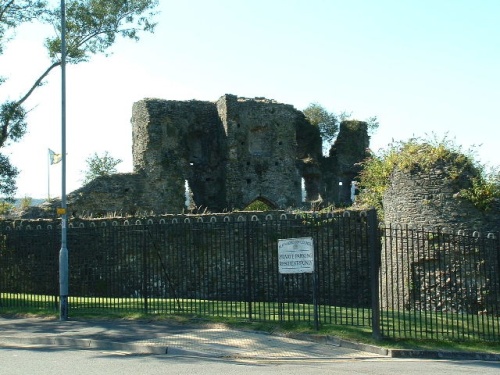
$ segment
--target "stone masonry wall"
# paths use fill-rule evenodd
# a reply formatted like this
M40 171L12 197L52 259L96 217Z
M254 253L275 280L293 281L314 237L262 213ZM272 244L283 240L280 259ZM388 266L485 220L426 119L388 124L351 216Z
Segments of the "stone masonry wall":
M228 209L244 206L260 197L274 203L277 207L300 206L301 202L301 190L300 175L297 165L297 146L295 124L300 113L291 106L278 103L265 99L252 99L238 98L232 95L224 95L216 104L225 130L227 143L226 186L226 200Z
M324 158L325 167L323 169L325 172L324 176L325 184L327 184L325 200L342 204L351 204L351 183L356 180L361 170L359 163L369 156L368 150L369 146L368 125L363 121L350 120L341 122L338 136L333 146L331 147L328 158Z
M460 198L460 190L470 187L472 176L466 175L454 179L450 178L445 165L441 165L428 172L419 171L405 172L397 170L392 175L389 187L383 198L384 219L387 224L408 224L416 226L426 226L445 227L457 230L461 229L484 232L500 230L500 214L498 201L489 211L484 211L475 207L470 201Z
M196 204L218 211L225 208L224 189L226 154L226 143L221 122L214 104L210 102L192 101L183 102L152 99L147 99L134 103L132 116L133 132L133 154L134 172L144 174L149 181L143 194L148 196L148 206L157 212L181 212L185 207L185 181L189 182Z
M84 214L105 216L115 212L131 215L140 213L171 214L187 211L187 186L197 212L225 212L244 208L256 200L266 202L273 208L306 208L338 203L338 172L345 178L355 178L358 163L364 158L368 135L363 122L356 122L356 127L341 125L334 154L323 158L321 151L322 142L319 129L308 122L303 113L290 105L263 98L243 98L232 95L225 95L215 102L203 101L178 101L146 98L133 104L131 121L133 142L133 172L99 178L68 195L68 209L74 217ZM43 208L47 213L54 212L60 201L54 199ZM302 181L305 185L306 199L302 200ZM31 218L39 211L25 213Z
M448 172L449 165L441 164L427 172L417 170L406 172L396 169L391 178L390 185L383 198L384 216L386 227L392 226L392 230L398 232L400 236L388 236L382 252L381 278L385 279L391 275L393 282L389 281L382 291L383 301L388 301L388 308L417 308L423 310L431 310L476 313L487 313L498 310L498 301L493 297L499 294L499 271L498 266L499 250L496 246L500 228L500 204L498 200L488 212L477 208L470 202L460 197L459 190L469 187L474 173L465 173L457 178L451 178ZM438 229L453 233L462 231L471 237L440 236L416 231L422 228L434 231ZM486 236L492 238L491 245L478 253L474 244ZM394 289L397 280L402 280L407 287Z

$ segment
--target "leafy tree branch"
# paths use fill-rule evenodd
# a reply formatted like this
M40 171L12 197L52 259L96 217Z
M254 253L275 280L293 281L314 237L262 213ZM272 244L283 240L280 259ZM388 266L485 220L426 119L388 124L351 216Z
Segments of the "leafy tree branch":
M159 0L68 0L66 4L66 62L71 65L89 61L92 55L103 53L107 56L118 35L138 42L140 32L154 32L156 24L153 20ZM0 104L0 148L11 142L18 142L26 132L27 128L26 116L28 112L24 107L25 103L37 88L43 85L44 81L53 70L61 65L61 16L59 7L50 7L47 1L37 0L0 0L0 55L4 52L3 46L14 38L16 29L24 23L35 21L52 25L55 32L54 36L46 38L45 45L51 62L47 69L38 77L25 94L16 100L7 100ZM15 192L15 174L17 170L9 164L7 156L2 158L0 165L0 193ZM14 190L3 189L3 184L13 184ZM6 80L0 75L0 84ZM12 178L2 179L2 174Z

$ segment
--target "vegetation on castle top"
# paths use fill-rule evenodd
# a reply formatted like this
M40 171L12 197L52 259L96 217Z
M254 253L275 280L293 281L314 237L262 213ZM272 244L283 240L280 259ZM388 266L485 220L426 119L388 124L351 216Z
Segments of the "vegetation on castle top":
M482 210L487 211L491 210L493 203L500 198L500 183L498 171L493 171L484 176L477 176L471 179L472 185L469 189L464 189L460 191L460 197L467 199L473 203L477 207Z
M329 112L322 106L317 103L311 103L303 112L307 120L313 125L318 127L322 138L324 143L331 144L337 135L339 130L340 119L335 113Z
M378 118L374 116L362 121L351 119L351 113L344 111L339 114L327 111L323 106L317 103L311 103L302 111L307 120L310 124L319 128L320 133L323 143L323 150L326 156L330 148L333 144L339 133L341 123L344 123L344 126L355 127L359 127L360 122L367 125L368 134L372 134L378 129L379 125Z
M383 215L382 198L390 183L391 176L397 170L409 173L429 173L434 170L439 172L450 181L457 181L465 178L468 182L469 187L458 189L456 196L470 201L479 209L488 211L494 201L500 198L500 182L497 171L487 171L486 167L477 161L472 150L464 151L461 147L446 137L440 140L431 139L412 138L406 141L392 142L386 150L381 150L379 154L373 154L362 163L363 169L360 175L359 185L361 192L357 199L357 205L374 207Z

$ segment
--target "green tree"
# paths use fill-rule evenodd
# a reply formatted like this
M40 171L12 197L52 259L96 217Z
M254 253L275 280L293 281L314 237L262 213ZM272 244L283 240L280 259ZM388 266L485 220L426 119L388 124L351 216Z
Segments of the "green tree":
M18 174L18 169L12 166L8 158L4 155L0 154L0 194L5 195L7 201L13 201L13 197L16 190L15 180Z
M317 103L311 103L303 112L307 120L313 125L318 127L322 138L324 155L326 155L334 142L338 134L340 125L343 121L350 120L352 114L348 112L344 111L339 114L336 114L332 112L328 112L323 106ZM363 121L367 123L369 134L373 134L379 127L378 117L374 116Z
M13 33L17 27L26 22L30 22L39 17L46 12L46 1L34 0L0 0L0 54L2 54L5 43L13 37Z
M339 117L334 113L327 111L324 107L317 103L311 103L303 112L307 120L313 125L319 128L323 143L324 150L328 150L338 133L340 121Z
M107 151L103 155L99 155L96 153L86 159L87 166L87 170L83 171L84 177L83 184L86 184L98 177L103 176L108 176L117 172L116 166L123 161L122 160L113 158Z
M140 32L153 32L156 24L152 21L156 13L155 11L159 0L67 0L66 5L66 62L71 65L89 61L92 55L103 53L106 54L118 36L138 41ZM47 68L26 92L24 95L15 100L7 100L0 104L0 148L11 142L18 142L26 132L27 128L25 102L37 88L41 86L51 71L61 65L61 35L60 6L50 6L47 1L37 0L0 0L0 54L2 54L4 45L14 38L16 28L27 22L39 22L52 25L55 34L47 37L45 43L50 61ZM15 179L18 174L18 170L10 164L9 158L0 154L0 194L7 196L14 194L16 190ZM0 77L0 83L5 82L5 78Z
M373 116L369 118L365 120L364 120L367 124L369 134L373 134L379 127L380 124L379 123L377 116Z

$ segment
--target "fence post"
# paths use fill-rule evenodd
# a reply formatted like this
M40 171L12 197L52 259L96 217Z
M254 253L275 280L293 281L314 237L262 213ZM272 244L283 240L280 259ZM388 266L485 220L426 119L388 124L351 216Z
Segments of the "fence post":
M500 299L500 230L493 235L496 237L496 249L497 267L497 276L496 274L497 280L497 285L496 283L497 288L496 293L497 297L497 301ZM500 311L499 304L498 301L496 305L496 312L497 316L500 315ZM498 325L497 328L497 333L499 333L500 331Z
M378 226L377 213L375 209L372 209L367 212L368 238L368 243L370 255L370 269L371 291L372 322L372 335L374 339L378 340L381 338L380 329L380 314L379 277L380 267L381 245L381 241L378 230Z
M246 252L247 274L247 296L248 318L251 321L253 318L253 304L252 306L253 298L253 292L252 294L253 286L253 279L252 275L253 271L253 242L251 238L252 232L252 221L246 219L245 223L246 233Z
M143 293L144 307L144 311L147 315L149 313L149 309L148 300L149 299L148 292L149 283L148 266L148 256L149 254L147 250L147 227L143 227L142 232L142 245L143 267Z

